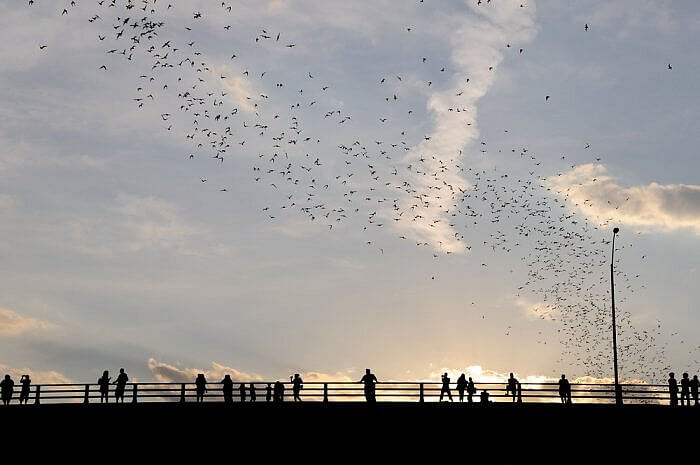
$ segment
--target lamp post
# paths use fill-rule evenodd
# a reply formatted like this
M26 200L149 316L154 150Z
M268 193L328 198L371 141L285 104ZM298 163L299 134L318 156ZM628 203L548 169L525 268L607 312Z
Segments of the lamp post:
M614 262L615 240L615 235L619 232L619 228L615 227L613 230L612 249L610 269L611 271L611 287L612 309L612 319L613 341L614 370L615 382L615 397L616 405L623 405L621 385L619 384L618 369L617 347L616 334L616 318L615 307L614 284Z

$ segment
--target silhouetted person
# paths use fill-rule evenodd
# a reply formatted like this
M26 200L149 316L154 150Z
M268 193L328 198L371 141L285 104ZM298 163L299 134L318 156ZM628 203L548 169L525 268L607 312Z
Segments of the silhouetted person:
M571 387L569 382L563 373L559 382L559 393L562 404L571 404Z
M697 406L699 405L699 392L700 382L697 375L694 375L692 380L690 382L690 386L692 397L694 401L694 405Z
M442 384L442 386L440 396L440 401L442 401L444 394L448 394L447 395L451 403L453 401L450 389L450 378L449 378L447 373L444 373L441 378Z
M14 382L11 378L9 374L6 374L3 381L0 382L0 390L2 401L4 405L9 405L10 402L13 395L14 389Z
M270 383L268 383L266 389L266 402L270 402L272 398L272 388Z
M378 381L375 375L371 373L368 367L365 374L359 382L364 384L364 394L367 402L373 403L376 402L376 398L375 385Z
M480 395L480 403L483 405L488 405L489 401L489 393L485 390L483 390Z
M292 388L293 392L293 398L295 402L301 402L302 400L300 396L300 392L303 387L303 380L297 372L294 377L290 377L290 381L292 382L293 386Z
M681 385L681 393L680 402L682 406L686 404L686 400L689 407L690 405L690 381L689 376L687 372L682 374Z
M284 384L277 380L274 384L274 392L273 396L274 402L278 402L279 403L283 402L284 398Z
M517 385L517 403L522 403L522 386L520 382L518 382Z
M668 386L669 384L670 404L672 406L678 406L678 389L677 382L672 371L669 375Z
M460 402L463 402L465 390L466 390L468 384L464 373L462 373L459 377L456 383L456 388L459 394L459 398Z
M221 382L224 400L225 403L229 404L233 402L233 381L228 373Z
M123 404L124 400L124 396L126 384L129 378L128 377L124 370L124 368L120 368L120 373L116 380L113 384L116 384L115 395L116 402L118 403L120 399Z
M27 404L29 399L31 380L29 375L23 375L20 380L21 388L19 400L19 404Z
M109 373L106 369L103 373L102 377L99 378L97 382L98 386L99 386L100 398L101 403L106 402L108 403L109 384L111 379L109 376Z
M242 383L241 383L238 388L239 392L240 402L245 402L246 396L246 389L244 384Z
M207 382L204 375L204 374L199 373L195 381L196 389L196 402L203 402L204 395L207 391L206 384L207 386Z
M519 383L517 379L514 377L513 373L510 373L510 376L508 380L506 390L506 395L511 392L512 398L512 402L516 402L516 397L518 393L518 387Z
M250 402L255 402L257 397L254 383L250 383L249 389L250 391Z
M474 383L471 377L470 376L468 381L467 388L467 395L468 403L472 403L472 399L474 394L476 394L477 391Z

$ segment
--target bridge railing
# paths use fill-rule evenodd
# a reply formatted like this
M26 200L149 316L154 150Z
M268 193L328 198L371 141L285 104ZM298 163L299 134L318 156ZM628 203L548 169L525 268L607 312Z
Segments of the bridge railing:
M124 391L123 402L196 402L196 385L192 383L150 382L127 383ZM31 386L27 404L60 403L101 403L99 384L37 384ZM442 382L382 382L375 385L375 397L378 402L435 402L440 400ZM305 401L336 402L358 402L365 401L364 385L357 382L305 382L300 393L301 399ZM664 385L636 384L622 384L623 397L625 404L636 403L667 404L669 397L668 388ZM615 403L614 384L571 384L572 402L577 403ZM522 383L514 398L516 402L561 402L557 383L544 383ZM506 392L507 383L487 383L475 382L477 392L473 397L473 402L479 402L481 391L488 391L490 400L494 402L513 402L513 395ZM212 382L207 385L204 402L224 402L222 384ZM266 402L268 382L252 382L255 392L256 402ZM240 382L234 381L233 402L241 402ZM284 401L293 401L291 383L285 383ZM251 402L251 383L247 380L244 384L245 396L244 401ZM116 386L110 385L106 401L110 403L115 401ZM450 386L450 393L455 401L459 401L459 394L453 382ZM17 403L21 389L16 386L11 403ZM464 402L469 397L465 391ZM446 394L442 400L449 400Z

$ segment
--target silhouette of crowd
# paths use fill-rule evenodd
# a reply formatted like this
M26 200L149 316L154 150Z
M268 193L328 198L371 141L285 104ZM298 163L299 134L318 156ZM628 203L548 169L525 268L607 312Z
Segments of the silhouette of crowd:
M687 372L683 373L679 384L672 371L668 380L669 401L671 406L679 406L679 390L681 406L700 405L699 396L700 382L695 374L691 379ZM98 390L100 394L100 403L109 403L110 386L115 386L113 393L116 403L124 402L125 391L129 378L123 367L114 382L106 369L97 381ZM455 384L460 402L464 402L465 394L468 403L472 404L478 389L473 380L462 372ZM372 404L376 402L376 387L379 382L376 376L370 369L366 369L365 373L358 383L362 384L366 402ZM282 403L285 397L285 385L278 380L273 383L266 383L264 390L266 402ZM504 397L510 397L512 403L522 403L522 385L511 372L506 384ZM564 373L558 381L558 394L562 405L572 405L572 386ZM256 402L257 398L256 384L252 382L248 384L241 382L238 387L238 402ZM8 373L0 383L2 404L10 405L15 389L15 382ZM224 403L229 404L234 403L234 381L227 373L220 382ZM208 383L204 374L200 373L194 379L196 403L203 402L208 392ZM29 374L21 375L20 386L19 404L28 404L32 382ZM292 397L295 402L302 402L303 379L298 372L289 378L292 386ZM453 402L451 387L452 383L448 373L441 374L440 403L446 398L449 402ZM479 398L480 405L492 403L488 390L482 388ZM184 401L185 394L184 383L181 400ZM88 398L88 387L86 387L85 402ZM324 400L327 400L327 391L324 390ZM421 386L421 401L423 398L423 390ZM38 400L38 386L35 391ZM134 402L137 395L134 388Z

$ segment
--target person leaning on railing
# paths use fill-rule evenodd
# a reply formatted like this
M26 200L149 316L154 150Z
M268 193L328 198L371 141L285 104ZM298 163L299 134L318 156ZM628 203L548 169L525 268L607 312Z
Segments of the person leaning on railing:
M365 374L359 382L364 384L364 392L366 401L372 403L376 402L375 384L379 382L378 381L375 375L371 373L368 367Z
M99 387L100 397L100 403L104 402L108 403L108 395L110 382L111 378L109 377L109 373L106 369L98 380L97 383Z
M3 381L0 384L0 389L2 401L4 405L9 405L14 391L14 382L9 374L6 374Z

